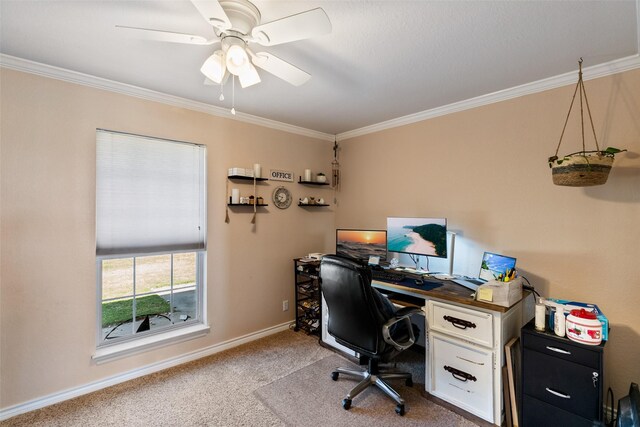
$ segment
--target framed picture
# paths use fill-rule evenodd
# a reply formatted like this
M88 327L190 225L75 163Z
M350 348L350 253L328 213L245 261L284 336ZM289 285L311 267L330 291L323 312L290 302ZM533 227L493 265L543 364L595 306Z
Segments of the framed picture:
M517 400L519 384L521 359L520 354L520 337L513 337L505 346L505 361L507 370L510 406L511 407L512 423L513 427L518 427L518 415ZM507 404L505 400L505 406Z

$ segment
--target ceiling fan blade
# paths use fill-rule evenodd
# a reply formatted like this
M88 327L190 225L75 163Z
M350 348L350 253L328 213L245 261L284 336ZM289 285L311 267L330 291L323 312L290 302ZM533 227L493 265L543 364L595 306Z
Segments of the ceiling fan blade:
M305 83L310 79L311 75L289 63L267 52L259 52L254 54L253 52L249 51L254 65L295 86L299 86Z
M253 65L249 64L247 70L238 76L240 83L242 88L246 88L261 82L259 75L256 69Z
M171 32L159 30L116 25L116 27L137 38L147 40L178 43L201 45L210 45L218 41L216 40L208 40L204 37L195 35Z
M252 31L252 36L258 44L266 46L270 46L327 34L331 32L332 28L331 22L322 8L317 8L308 11L282 18L278 20L274 21L254 27Z
M191 0L194 5L202 16L213 26L221 30L231 29L232 25L226 13L219 2L216 0Z

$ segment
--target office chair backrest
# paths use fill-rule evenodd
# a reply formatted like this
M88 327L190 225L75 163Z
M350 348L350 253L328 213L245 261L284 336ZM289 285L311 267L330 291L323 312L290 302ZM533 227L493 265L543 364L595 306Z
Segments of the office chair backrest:
M328 331L340 343L361 353L374 355L379 353L385 346L382 335L382 326L394 314L385 311L379 296L371 287L371 274L368 268L348 259L336 256L328 255L322 258L320 273L322 281L320 285L329 310Z

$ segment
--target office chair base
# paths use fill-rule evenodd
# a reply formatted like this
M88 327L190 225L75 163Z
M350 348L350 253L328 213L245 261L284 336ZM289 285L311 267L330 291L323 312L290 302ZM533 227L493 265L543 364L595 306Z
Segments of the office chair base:
M412 377L410 373L388 371L381 369L375 374L365 371L347 368L337 368L331 373L331 378L336 382L340 373L362 379L350 392L342 402L342 406L346 410L350 409L353 397L354 398L368 387L372 385L376 386L395 401L397 405L395 409L396 413L402 416L405 414L405 408L404 401L398 393L394 389L389 386L385 380L392 379L404 379L407 386L413 386Z

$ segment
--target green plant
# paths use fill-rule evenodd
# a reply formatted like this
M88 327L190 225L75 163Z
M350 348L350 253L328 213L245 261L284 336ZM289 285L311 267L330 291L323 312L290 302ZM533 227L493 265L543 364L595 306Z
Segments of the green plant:
M110 325L115 325L132 319L133 309L132 299L121 300L108 302L102 304L102 327L106 327ZM136 317L148 315L167 313L170 311L170 304L164 299L157 295L150 295L136 298Z
M553 167L554 163L560 165L565 161L569 160L573 156L579 155L587 159L588 164L588 158L587 154L594 154L599 157L609 157L613 158L615 154L626 151L628 150L624 149L620 149L613 147L608 147L604 150L581 151L569 154L560 159L558 156L553 156L548 158L549 168Z

